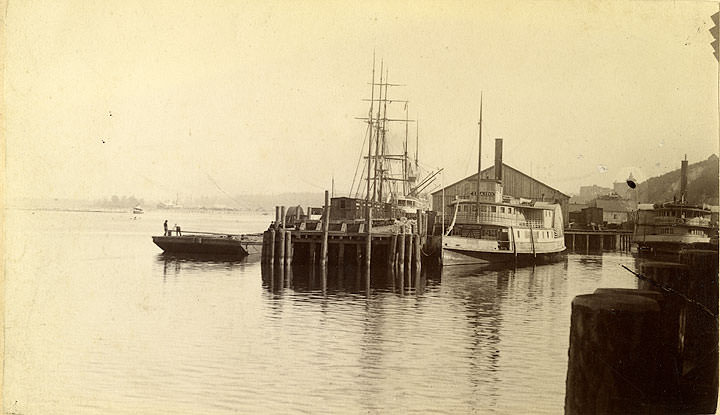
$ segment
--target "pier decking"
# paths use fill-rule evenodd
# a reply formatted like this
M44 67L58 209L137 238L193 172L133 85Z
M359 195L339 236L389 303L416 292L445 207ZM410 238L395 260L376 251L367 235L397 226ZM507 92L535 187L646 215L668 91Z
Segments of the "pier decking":
M300 219L291 223L286 223L285 207L276 207L276 218L268 230L263 233L262 263L267 265L288 268L295 262L315 266L319 264L325 271L329 265L342 267L353 262L359 267L365 266L368 279L371 267L383 266L393 273L406 274L419 273L422 267L422 247L426 238L427 218L424 212L415 219L407 220L375 219L369 218L364 222L354 219L347 219L330 221L328 195L326 191L324 214L321 220Z

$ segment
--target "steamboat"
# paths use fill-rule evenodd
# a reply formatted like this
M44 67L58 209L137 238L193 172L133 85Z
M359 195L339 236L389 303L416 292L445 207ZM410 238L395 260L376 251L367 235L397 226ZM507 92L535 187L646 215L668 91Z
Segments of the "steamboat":
M637 243L639 253L668 254L676 254L684 248L707 249L717 249L718 225L712 218L712 212L710 208L700 205L689 204L687 200L687 175L688 161L684 159L681 163L680 198L670 202L647 205L641 205L638 210L633 236L633 242Z

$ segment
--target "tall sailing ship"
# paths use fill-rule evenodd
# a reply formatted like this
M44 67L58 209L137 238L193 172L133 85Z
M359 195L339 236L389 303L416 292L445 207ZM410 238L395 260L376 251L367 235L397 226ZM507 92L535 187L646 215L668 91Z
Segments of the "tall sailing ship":
M416 129L414 161L409 154L408 142L409 124L415 122L408 117L408 101L389 98L388 89L403 85L388 83L388 73L381 62L379 80L376 81L375 62L373 62L370 102L368 116L359 118L367 124L363 150L366 154L360 158L350 193L347 197L331 197L330 220L360 221L367 220L366 216L369 212L375 225L388 225L399 219L416 220L420 212L428 209L429 205L427 197L423 193L433 181L440 171L427 172L422 175L418 159L419 135ZM388 116L392 106L402 104L405 118L395 116ZM390 135L390 124L404 124L404 133ZM362 163L362 170L358 177L358 171ZM400 140L402 147L397 148Z
M565 250L563 216L560 204L514 198L503 194L502 159L502 139L496 139L495 178L481 178L482 120L482 98L479 124L479 143L478 170L475 191L466 197L448 201L442 209L440 225L440 236L431 237L431 245L434 251L440 250L442 265L489 264L528 260L552 259Z

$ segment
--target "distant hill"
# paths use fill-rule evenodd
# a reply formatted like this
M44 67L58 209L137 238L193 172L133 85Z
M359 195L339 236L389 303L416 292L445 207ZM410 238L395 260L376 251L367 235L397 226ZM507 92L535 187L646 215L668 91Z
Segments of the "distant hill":
M704 204L719 205L718 189L719 185L719 173L718 156L713 154L707 160L688 165L688 177L687 192L688 202L694 204ZM638 185L638 197L640 203L656 203L668 201L672 201L674 196L679 199L680 191L680 167L678 169L660 176L651 178Z

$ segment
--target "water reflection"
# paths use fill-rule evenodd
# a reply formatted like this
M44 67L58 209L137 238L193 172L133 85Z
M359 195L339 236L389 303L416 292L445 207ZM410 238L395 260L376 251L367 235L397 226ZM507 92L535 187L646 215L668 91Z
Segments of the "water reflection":
M462 266L443 269L443 286L449 290L452 296L462 299L463 312L467 327L467 355L469 367L467 377L472 389L471 402L488 401L494 407L498 398L497 384L501 353L499 344L503 317L501 311L501 301L506 295L509 281L514 277L516 268L509 269L491 270L486 267Z
M129 234L126 220L108 223L104 216L90 215L95 230L78 235L65 232L15 232L20 242L13 244L12 257L26 256L23 263L38 278L8 278L7 337L7 396L22 403L17 412L30 413L113 413L121 410L130 413L361 413L563 413L571 303L575 295L591 293L599 287L637 288L637 279L619 265L638 270L640 262L628 254L603 252L602 257L569 253L561 263L513 268L424 266L419 277L389 272L385 267L373 269L369 280L363 267L329 267L324 286L321 269L294 265L289 269L261 266L259 256L237 259L158 255L148 236L161 221L133 221L138 227ZM48 399L23 403L22 398L34 390L43 390ZM64 217L48 214L45 225L65 224ZM88 217L74 214L67 219L77 218L76 228ZM10 271L18 272L18 263L9 262Z
M203 255L195 254L178 254L160 253L155 258L155 265L161 267L164 282L168 276L176 277L182 274L196 274L224 270L228 271L235 270L240 270L251 264L259 262L259 256L248 256L240 258L236 256Z
M402 274L389 269L372 267L368 282L368 271L363 266L346 265L342 267L329 267L323 271L322 267L303 264L294 264L289 267L276 265L263 264L261 269L263 285L267 290L273 293L279 293L288 288L297 293L306 293L321 292L325 294L347 293L370 295L373 291L386 292L393 292L402 295L413 292L423 294L428 286L428 280L439 282L441 269L437 268L423 268L419 274L415 272Z

